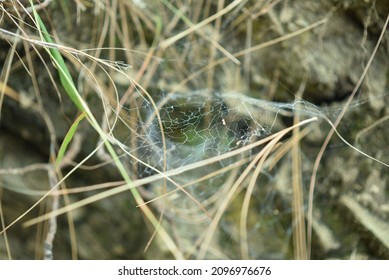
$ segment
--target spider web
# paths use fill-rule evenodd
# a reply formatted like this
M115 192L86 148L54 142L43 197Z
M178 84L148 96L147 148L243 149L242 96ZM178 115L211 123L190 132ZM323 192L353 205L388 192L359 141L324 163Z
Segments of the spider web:
M301 115L311 116L321 114L315 106L303 101L289 104L272 102L251 98L237 92L223 93L211 93L205 90L187 93L172 93L162 96L155 104L143 98L138 100L136 108L123 108L125 116L122 120L126 125L116 125L114 137L121 140L126 152L123 159L135 177L144 178L157 173L164 174L209 159L217 158L227 153L249 145L285 128L284 120L293 117L296 111ZM171 181L161 180L146 186L147 199L154 200L153 205L164 217L164 222L183 252L190 257L197 257L204 235L210 224L210 217L214 216L234 183L242 171L262 147L257 147L243 152L231 157L224 157L209 164L198 167L171 177ZM274 181L271 174L263 170L265 179L259 179L258 184L268 186L259 188L252 200L253 209L249 212L257 221L250 224L249 234L258 245L249 253L255 258L285 258L291 233L291 219L289 203L270 186ZM249 179L245 179L241 184L218 226L211 245L206 254L205 258L238 258L239 237L237 230L242 197L239 193L247 186ZM266 245L262 240L279 236L275 241ZM133 159L125 155L131 154Z
M127 147L137 147L129 151L139 156L142 162L146 162L148 167L140 171L140 177L148 176L156 169L163 172L191 163L222 154L267 136L285 127L280 120L280 116L292 117L296 104L270 102L247 97L238 93L216 93L210 94L206 91L199 91L186 94L182 93L173 93L161 99L157 106L162 128L155 113L155 109L150 102L144 100L140 107L135 109L138 113L136 137L129 136L124 142ZM312 116L319 112L316 107L310 110L306 109L299 112ZM127 112L127 116L132 113Z

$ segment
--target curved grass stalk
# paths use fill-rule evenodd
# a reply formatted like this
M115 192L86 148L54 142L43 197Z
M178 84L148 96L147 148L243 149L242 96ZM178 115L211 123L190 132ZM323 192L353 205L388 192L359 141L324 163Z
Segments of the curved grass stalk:
M250 171L259 160L263 156L267 150L265 146L256 157L249 165L244 171L231 188L227 195L226 195L206 232L206 234L197 257L199 259L203 259L210 245L212 239L215 233L220 220L225 212L235 193L243 181L247 176ZM282 137L295 128L313 121L315 121L318 119L315 117L300 122L290 127L284 129L276 134L272 135L271 141L267 144L272 146L279 141ZM269 138L264 139L270 139Z
M101 128L94 116L76 88L69 71L58 49L54 48L46 48L57 68L60 78L60 80L69 97L75 105L82 113L86 115L91 125L104 141L103 142L110 155L113 159L118 170L128 186L132 186L132 181L123 165L119 159L112 145L107 139L106 135ZM141 209L147 218L157 231L173 255L178 259L182 259L183 257L174 242L161 225L158 220L147 205L142 205ZM33 12L37 25L38 29L41 35L42 41L45 41L49 43L53 43L42 20L34 8ZM130 190L137 204L142 204L144 203L143 199L137 189L131 187ZM74 134L76 127L72 130L65 141L70 142L71 138ZM32 1L30 0L32 6Z
M240 233L241 255L241 259L250 259L249 252L248 240L247 229L247 224L250 201L255 188L257 179L262 171L264 164L270 153L277 149L277 145L283 136L283 134L275 138L270 142L266 146L253 160L249 165L250 169L255 168L254 172L251 178L246 192L243 200L241 213L240 218Z
M387 27L389 23L389 14L388 14L384 25L381 33L374 48L372 53L359 79L347 101L338 117L334 123L329 122L331 126L331 129L323 143L323 144L316 158L313 169L309 187L308 212L307 210L308 226L307 240L308 252L308 258L310 258L310 251L312 240L313 201L313 197L316 181L316 177L319 166L325 150L335 132L342 141L355 150L365 156L389 168L389 164L383 162L373 157L368 155L355 147L346 141L337 131L337 127L343 118L356 94L361 86L373 61L376 54L380 45L383 40L385 32L387 31Z

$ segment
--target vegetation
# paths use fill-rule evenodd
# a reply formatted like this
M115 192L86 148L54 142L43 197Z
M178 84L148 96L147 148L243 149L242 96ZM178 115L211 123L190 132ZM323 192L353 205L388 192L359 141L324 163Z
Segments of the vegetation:
M386 258L389 254L387 217L388 211L387 190L389 158L384 152L388 138L384 129L389 118L385 103L388 99L387 29L389 9L379 1L320 1L280 0L188 1L172 0L150 1L133 0L11 1L0 1L0 64L0 207L1 229L0 255L2 259L115 259L147 258L204 259L265 259Z

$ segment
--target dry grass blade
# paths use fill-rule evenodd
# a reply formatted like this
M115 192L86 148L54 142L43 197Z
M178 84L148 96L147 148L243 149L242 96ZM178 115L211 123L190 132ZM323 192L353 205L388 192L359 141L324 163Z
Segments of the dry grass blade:
M247 55L247 53L254 52L258 51L277 44L295 37L300 35L313 29L327 22L327 19L323 19L310 25L295 31L271 40L238 52L231 54L236 58ZM200 69L192 73L184 79L169 93L165 99L166 101L169 100L169 94L173 94L189 82L195 79L196 77L212 68L222 64L228 61L229 57L225 57L215 61ZM163 106L164 102L160 102L159 105Z
M292 201L293 229L293 235L294 253L295 259L302 260L307 260L307 252L306 233L305 220L304 199L302 185L302 171L301 162L300 139L300 130L297 126L293 131L293 136L291 141L293 142L292 155L292 167L293 197ZM306 75L304 77L297 94L296 95L296 99L301 99L306 85ZM299 117L297 113L294 117L294 122L296 125L299 121Z
M244 0L235 0L230 4L212 16L211 16L199 23L172 37L161 42L159 46L163 49L166 49L177 41L190 34L196 30L201 28L220 17L226 14L238 6Z
M250 203L251 198L255 188L257 179L260 174L263 170L263 166L269 155L271 153L277 148L276 146L284 135L285 134L281 134L266 145L263 149L254 159L249 165L246 170L250 171L255 166L254 172L251 178L243 200L242 209L240 217L240 231L241 253L241 259L250 259L249 253L249 249L247 231L247 222Z
M384 37L389 21L389 15L388 15L379 38L378 39L374 49L358 81L353 90L346 103L343 107L341 112L334 123L323 144L316 158L310 182L309 192L308 211L308 216L307 214L308 222L308 233L307 237L308 247L308 258L310 258L310 250L312 239L312 226L313 204L313 198L315 186L317 170L318 170L320 162L327 147L334 133L337 133L336 129L345 114L349 108L350 105L365 78L368 71L372 63L380 45ZM389 167L389 165L379 161L377 161L386 166ZM358 151L355 147L349 144L350 146ZM363 153L361 153L370 158L373 158Z
M246 177L256 163L268 150L265 147L257 156L257 161L253 160L240 176L230 189L227 195L223 198L223 202L222 202L206 232L205 238L200 247L200 250L197 257L199 260L204 258L217 227L221 218L228 206L232 198L239 187L241 183ZM294 128L308 123L318 119L315 117L304 121L283 130L273 135L268 145L272 147L287 133L294 129Z
M241 64L239 60L236 58L221 45L216 41L202 32L200 29L196 28L195 31L203 37L203 38L211 43L211 45L217 49L232 61L236 64L239 65ZM176 8L169 2L165 0L163 2L163 3L176 14L190 27L195 27L195 25L180 11Z

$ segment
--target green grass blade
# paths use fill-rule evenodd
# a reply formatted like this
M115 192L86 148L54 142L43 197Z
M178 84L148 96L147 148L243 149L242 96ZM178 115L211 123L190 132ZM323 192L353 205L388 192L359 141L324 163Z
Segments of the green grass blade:
M72 78L63 58L58 49L50 47L48 50L53 60L57 67L61 83L67 93L69 97L79 110L84 111L84 107L80 101L79 95ZM49 34L41 18L34 8L33 12L35 19L38 24L38 27L43 41L50 43L54 43Z
M57 167L60 164L64 156L68 146L71 141L72 140L75 133L80 122L86 115L86 114L84 111L75 121L70 128L67 133L59 149L55 164Z
M82 113L69 130L61 147L56 162L58 164L65 154L67 147L73 137L78 125L82 118L86 117L92 126L104 141L107 150L111 156L115 164L121 175L128 185L129 186L133 185L132 181L124 166L120 160L112 145L108 140L106 135L85 102L80 95L75 85L61 54L57 48L48 45L46 48L58 70L61 83L69 97L76 106ZM137 204L142 206L140 207L144 214L150 222L157 230L158 233L172 253L177 259L183 259L184 257L181 253L173 240L162 226L149 207L145 203L139 192L136 188L129 188ZM42 20L34 8L32 1L30 0L31 5L33 8L33 12L42 41L49 43L53 43L53 42Z

